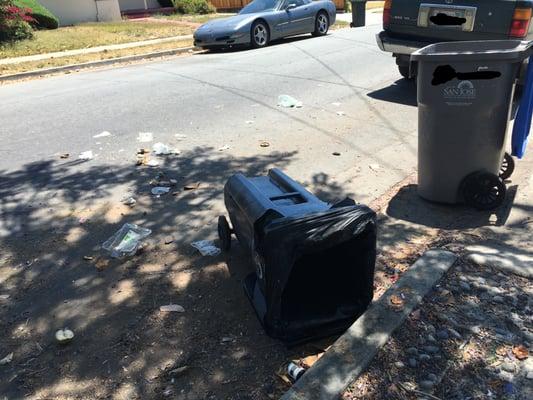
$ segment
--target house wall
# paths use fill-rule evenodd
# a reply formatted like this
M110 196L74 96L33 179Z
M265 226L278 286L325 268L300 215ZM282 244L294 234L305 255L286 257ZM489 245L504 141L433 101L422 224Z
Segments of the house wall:
M134 10L144 9L145 7L145 0L119 0L120 8L121 11ZM156 0L146 0L146 4L148 8L157 8L161 7L158 1Z
M58 17L61 26L82 22L93 22L97 20L97 9L95 0L39 0L40 3Z

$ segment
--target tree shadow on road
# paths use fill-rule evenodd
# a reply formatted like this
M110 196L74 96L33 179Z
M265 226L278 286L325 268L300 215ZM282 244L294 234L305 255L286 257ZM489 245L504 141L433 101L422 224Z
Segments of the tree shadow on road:
M229 255L240 268L230 273L222 257L201 257L189 244L194 241L214 237L216 216L224 212L220 204L224 182L232 174L240 171L248 175L262 175L271 167L285 168L295 156L295 152L246 157L233 157L209 148L197 148L182 155L165 157L161 168L107 165L65 161L43 161L30 164L21 170L4 173L0 189L1 234L0 239L0 310L1 350L7 353L13 352L13 361L0 369L0 392L12 398L30 396L48 398L209 398L262 398L275 390L272 377L272 366L286 360L286 348L263 333L240 285L249 265L239 252ZM153 230L141 252L134 256L116 260L103 253L100 247L126 221ZM164 173L164 179L175 179L177 183L170 194L156 198L149 192L159 171ZM55 331L64 327L72 329L76 336L70 344L59 347L54 338ZM185 313L160 313L159 307L168 303L181 304ZM120 203L120 197L134 196L138 203L133 209Z

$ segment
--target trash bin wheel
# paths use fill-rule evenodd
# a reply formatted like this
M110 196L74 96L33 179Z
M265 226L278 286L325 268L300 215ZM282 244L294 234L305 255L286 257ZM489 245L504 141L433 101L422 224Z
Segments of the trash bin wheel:
M218 223L218 232L221 248L225 251L229 251L231 247L231 235L232 231L227 220L225 216L219 216Z
M476 172L466 177L462 183L462 193L466 204L479 210L491 210L500 206L504 201L506 193L506 187L501 178L491 173L485 172Z
M506 152L503 159L499 174L499 176L502 180L506 180L507 179L511 176L514 171L515 167L515 163L513 158L510 154Z

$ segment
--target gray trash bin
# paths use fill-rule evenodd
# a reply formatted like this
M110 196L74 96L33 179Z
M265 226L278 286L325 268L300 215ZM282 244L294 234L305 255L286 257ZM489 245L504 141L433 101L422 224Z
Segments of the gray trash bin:
M418 194L428 200L446 203L464 202L478 209L491 209L501 205L505 196L505 186L499 175L505 150L507 126L510 118L513 91L523 60L531 54L531 43L511 40L503 41L450 42L430 45L411 54L411 69L417 64L418 106L419 125L418 130Z
M350 0L351 4L352 14L352 22L350 23L350 27L361 27L365 26L366 22L366 4L367 0Z

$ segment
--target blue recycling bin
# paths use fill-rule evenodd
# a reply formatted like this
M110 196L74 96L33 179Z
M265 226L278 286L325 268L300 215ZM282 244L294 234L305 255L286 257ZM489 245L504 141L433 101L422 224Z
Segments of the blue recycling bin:
M527 71L526 82L523 95L518 110L513 129L512 138L512 155L518 157L520 160L524 156L526 149L532 121L533 107L533 57L530 57Z

